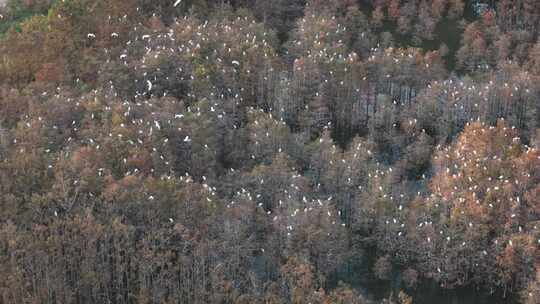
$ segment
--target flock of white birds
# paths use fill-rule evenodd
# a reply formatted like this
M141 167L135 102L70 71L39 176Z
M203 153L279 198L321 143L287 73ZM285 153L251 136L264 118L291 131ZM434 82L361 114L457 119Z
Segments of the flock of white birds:
M181 142L188 147L193 144L195 128L183 129L186 117L204 117L215 122L228 119L230 112L225 109L224 103L242 104L259 77L266 77L273 72L279 75L270 62L278 56L273 52L266 34L255 21L243 18L221 23L200 23L184 18L164 32L141 32L127 41L124 50L118 55L106 51L111 57L109 61L118 60L136 75L136 91L130 100L116 102L121 98L112 80L109 88L95 90L81 98L64 97L61 87L54 92L44 92L42 97L50 102L66 102L83 112L88 109L83 119L73 120L67 127L70 134L63 143L55 147L46 142L43 147L32 147L50 155L48 169L52 171L62 157L69 157L71 147L78 145L87 146L99 151L109 140L126 146L152 150L166 169L151 169L151 174L160 174L163 179L177 178L184 183L194 182L188 171L174 178L173 160L168 151L171 138L166 137L168 130L176 130ZM396 238L406 238L408 231L417 231L424 235L425 243L435 248L437 244L454 242L454 238L447 225L438 223L429 217L422 217L410 228L405 206L411 194L394 192L382 183L393 170L378 163L370 168L361 170L366 155L373 153L359 144L354 153L342 152L332 144L331 157L328 165L333 165L335 160L339 161L347 184L352 186L346 191L355 191L358 198L363 191L372 191L395 205L394 215L379 219ZM489 187L479 186L476 179L472 181L470 167L488 171L489 166L501 161L500 153L480 158L475 151L466 150L467 143L459 143L455 149L443 148L435 158L436 162L447 164L438 170L450 180L464 180L466 184L455 183L449 193L439 190L427 197L417 194L442 213L447 213L445 203L458 204L474 198L477 204L481 204L479 197L488 192L501 191L506 185L513 184L520 189L520 178L530 178L530 172L509 172L513 176L484 177L490 181ZM234 208L241 201L258 206L291 237L299 224L326 220L328 225L347 226L341 219L341 211L333 212L334 197L310 197L295 183L302 175L294 170L283 179L289 182L281 191L274 209L265 209L260 199L264 196L264 177L259 179L261 193L241 188L226 204L226 208ZM202 96L200 92L189 90L187 95L190 100L210 100L207 107L194 105L179 113L164 112L160 105L169 93L161 88L160 70L168 64L183 60L190 62L197 58L204 58L201 68L211 67L233 86L219 88L214 85L208 96ZM511 82L479 84L472 81L450 80L430 82L423 91L436 96L440 101L471 114L467 121L478 120L478 107L497 94L511 97L532 98L530 87L532 81L526 74ZM342 77L334 77L334 73L352 73L347 64L358 60L358 55L340 52L341 42L329 46L323 42L333 35L339 35L347 29L337 24L334 32L327 32L324 39L317 34L304 58L320 64L343 63L339 68L323 74L323 82L339 81L343 85ZM266 141L276 155L287 150L285 145L274 138L273 127L255 120L250 122L263 131L252 136L254 149ZM167 82L192 84L196 81L211 81L208 71L192 71L191 67L177 67L174 72L164 76ZM392 61L397 65L407 61L413 66L415 53L403 50L383 50L374 48L368 62ZM27 115L24 120L24 128L35 130L59 129L55 123L38 116ZM500 203L512 208L510 218L515 220L522 197L518 195ZM207 201L215 200L217 189L211 185L213 181L203 176L201 182L207 191ZM92 124L104 124L100 129L103 133L87 138L84 128ZM22 154L27 148L24 138L14 136L13 143ZM516 233L538 233L538 227L525 227L520 224L515 226ZM117 126L104 121L115 113L122 113L121 122ZM140 169L126 166L125 176L139 174ZM268 119L278 126L286 123L269 114ZM473 230L482 224L471 221L464 228ZM487 257L493 245L479 250L480 254ZM99 168L96 172L97 177L103 177L108 168ZM485 127L474 132L490 133L493 127ZM139 58L135 55L142 44L145 54ZM253 81L249 88L242 87L242 80ZM156 194L148 193L147 200L159 200ZM445 267L442 263L433 270L441 274ZM304 19L300 24L300 32L307 31ZM93 40L97 38L95 33L88 33L86 38ZM539 153L536 149L528 147L525 153ZM359 81L369 81L370 75L363 75ZM512 246L512 239L505 239L506 246ZM204 143L204 151L215 148ZM110 33L111 37L119 39L119 33ZM412 118L408 123L413 126L418 122ZM259 155L252 154L251 158L257 162ZM419 68L430 70L429 63ZM301 48L303 41L296 41L296 46ZM256 71L253 67L262 67L265 71ZM166 220L174 224L175 219L171 217ZM128 158L122 158L121 163L126 164ZM467 245L466 241L460 241L463 248ZM178 6L182 0L176 0L174 6ZM325 143L321 136L320 142L321 148ZM487 208L495 208L492 201ZM296 72L303 72L301 67L297 67ZM387 78L395 77L388 72ZM519 145L519 137L514 140Z

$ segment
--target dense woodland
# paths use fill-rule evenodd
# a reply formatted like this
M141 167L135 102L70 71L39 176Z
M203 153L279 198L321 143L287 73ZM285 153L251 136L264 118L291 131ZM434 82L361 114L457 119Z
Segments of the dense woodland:
M473 303L540 304L540 1L534 0L271 0L8 0L0 16L0 304L19 303L268 303L358 303L443 303L451 291L476 295Z

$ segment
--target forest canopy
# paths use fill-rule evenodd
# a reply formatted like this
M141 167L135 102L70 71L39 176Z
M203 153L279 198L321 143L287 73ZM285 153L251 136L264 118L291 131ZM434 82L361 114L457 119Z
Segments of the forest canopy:
M23 0L0 0L0 303L160 303L319 303L396 304L427 303L540 303L540 1L532 0Z

